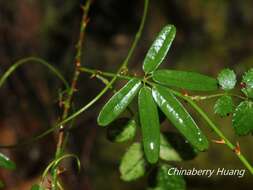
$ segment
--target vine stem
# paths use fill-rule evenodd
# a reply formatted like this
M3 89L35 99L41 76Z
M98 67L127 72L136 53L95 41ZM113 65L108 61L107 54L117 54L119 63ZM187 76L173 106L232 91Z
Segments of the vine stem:
M214 123L206 114L195 102L186 96L185 96L178 92L173 90L171 90L172 93L181 98L187 101L202 117L207 123L210 127L216 134L218 136L223 140L224 144L228 146L228 148L232 150L233 151L248 170L252 175L253 173L253 168L251 165L238 148L238 147L232 144L225 136L222 132Z
M88 0L83 8L84 8L84 12L80 29L80 33L79 40L77 46L77 53L75 59L75 70L74 75L72 81L70 90L69 90L67 99L64 104L64 109L61 123L67 123L65 122L71 120L80 114L97 101L111 86L116 80L117 78L116 76L112 78L112 79L102 91L93 99L86 105L70 116L68 118L68 114L71 102L74 92L76 89L76 85L80 72L81 62L82 46L84 38L84 33L87 25L88 19L88 12L90 7L91 1L92 0ZM140 26L136 34L132 45L127 55L127 56L121 65L116 74L120 74L123 69L127 69L127 66L141 36L144 26L147 14L149 0L145 0L144 3L144 9L142 18ZM58 137L57 148L55 156L55 160L56 159L61 156L62 152L63 152L62 147L64 143L65 128L63 124L60 124L60 128ZM57 164L54 168L53 166L52 174L53 178L52 189L55 190L57 189L57 174L58 166Z
M91 3L91 0L87 0L84 6L82 6L83 12L83 14L80 27L79 37L78 42L76 47L77 51L74 62L75 67L70 89L68 91L66 100L64 102L63 107L64 105L61 121L64 121L68 116L71 106L72 99L77 87L77 83L80 73L79 69L81 66L81 60L83 49L83 45L85 33L87 27L88 21L88 15ZM57 148L56 146L55 160L56 160L61 156L64 151L64 146L63 148L64 142L66 126L61 124L58 135ZM58 175L58 163L56 163L52 169L52 190L57 190L58 188L57 183L58 185L58 179L57 173Z

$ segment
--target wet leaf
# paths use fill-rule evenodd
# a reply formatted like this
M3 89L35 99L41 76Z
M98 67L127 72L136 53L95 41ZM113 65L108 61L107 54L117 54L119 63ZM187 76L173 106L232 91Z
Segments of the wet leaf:
M210 91L217 90L218 88L217 80L211 77L197 73L193 72L189 72L173 70L158 70L153 73L152 77L154 81L161 84L172 87L175 87L188 90L199 91Z
M12 170L16 168L16 167L15 163L11 161L8 157L1 153L0 154L0 169L2 167L3 168Z
M158 86L154 87L152 91L154 99L160 108L164 113L167 117L179 131L187 140L193 147L200 151L205 151L208 147L208 140L198 127L193 119L183 106L177 99L167 88L157 85Z
M247 72L245 73L243 77L242 82L243 83L245 87L243 89L242 87L242 92L248 97L253 98L253 68L251 69Z
M222 117L224 117L233 112L234 104L233 106L233 101L231 97L232 96L225 95L221 97L216 101L216 102L214 106L214 110L215 114L217 114Z
M161 31L151 46L144 60L143 65L143 69L145 73L150 73L157 69L162 62L166 56L168 51L169 50L173 40L174 40L176 34L176 30L175 26L171 25L166 25Z
M156 187L151 189L154 190L185 190L186 188L186 184L184 179L182 175L175 175L174 176L173 171L175 167L166 164L162 164L159 168L156 178Z
M135 180L140 177L144 175L145 173L146 164L147 164L145 159L141 144L139 143L135 143L133 144L132 144L124 155L121 161L120 166L121 179L125 181L130 181Z
M160 158L166 161L182 161L181 157L180 156L177 151L173 148L164 136L164 135L161 134L160 139Z
M140 90L138 98L139 108L140 120L142 132L142 138L145 155L149 163L155 163L157 162L159 157L160 141L160 126L158 112L157 107L153 99L151 89L148 87L144 87Z
M236 84L236 76L233 70L227 69L222 70L219 74L217 79L218 79L219 84L223 90L230 90L234 88Z
M97 121L100 126L106 126L116 119L126 108L131 102L135 96L138 92L141 86L141 81L137 79L132 79L121 89L115 94L111 97L111 98L104 106L100 112L98 117Z
M110 141L115 142L125 142L125 141L133 139L134 135L135 137L136 129L136 124L135 120L127 118L120 118L110 124L107 129L107 137Z
M236 133L239 135L246 135L253 132L253 102L249 101L244 101L240 103L235 110L234 114L233 115L232 123Z

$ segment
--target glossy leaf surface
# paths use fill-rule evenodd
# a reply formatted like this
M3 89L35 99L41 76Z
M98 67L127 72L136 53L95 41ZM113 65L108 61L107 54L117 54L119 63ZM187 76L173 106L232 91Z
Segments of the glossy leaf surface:
M124 155L121 161L120 166L121 179L125 181L130 181L135 180L140 177L144 175L145 173L146 164L147 164L145 160L143 151L142 147L140 143L133 143Z
M160 138L160 158L166 161L182 161L182 160L180 156L175 149L174 149L163 135L161 135Z
M218 88L217 80L211 77L197 73L193 72L189 72L173 70L158 70L154 72L152 77L154 81L161 84L172 87L177 87L183 89L197 91L210 91L217 90Z
M237 107L233 115L232 123L235 130L238 135L246 135L253 132L253 102L249 101L242 101Z
M120 118L110 124L107 129L107 137L110 141L115 142L125 142L125 141L133 139L134 135L135 137L136 129L136 124L135 120L127 118Z
M162 62L166 56L168 51L169 50L173 40L174 40L176 34L176 30L175 26L171 25L167 25L162 29L148 51L143 63L143 69L145 73L150 73L157 69Z
M197 150L202 151L206 150L208 147L208 141L207 139L198 127L193 119L183 106L177 99L167 88L157 85L157 86L153 88L153 96L157 104L167 117L172 123L187 140L190 144L197 149Z
M111 97L111 98L104 106L99 114L97 121L100 126L105 126L109 124L117 118L126 108L131 102L135 96L138 92L141 86L141 81L137 79L132 79L122 88L115 94Z
M158 112L157 107L153 99L151 89L148 87L143 87L140 91L139 93L138 100L140 120L142 132L142 138L144 150L147 160L151 163L155 163L157 162L159 157L160 141L160 126Z
M243 75L242 83L243 83L245 87L243 89L242 87L242 92L247 96L251 98L253 98L253 68L251 69Z
M0 154L0 168L3 168L12 170L16 168L16 167L15 163L11 161L8 157L1 153Z
M222 70L219 74L217 79L218 79L219 84L223 90L230 90L234 88L236 84L236 76L233 70L227 69Z
M224 117L233 112L234 107L232 98L230 97L232 96L225 95L221 97L216 101L216 102L214 106L214 110L215 114L217 114L222 117Z

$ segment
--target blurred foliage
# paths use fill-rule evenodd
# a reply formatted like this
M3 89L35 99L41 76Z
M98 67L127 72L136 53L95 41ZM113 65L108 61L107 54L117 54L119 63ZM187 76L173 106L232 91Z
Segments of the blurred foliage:
M240 1L236 0L193 0L189 1L177 0L160 0L152 1L149 11L148 20L142 40L131 63L132 71L138 74L141 68L141 61L156 35L165 24L172 23L177 27L177 36L163 67L192 71L197 71L216 77L219 71L225 67L228 67L235 70L237 74L241 74L253 65L253 40L252 36L253 24L253 2L249 0ZM35 55L44 58L59 68L69 79L73 70L72 64L81 16L80 1L74 1L46 0L42 1L30 0L0 1L0 75L15 61L26 56ZM0 91L0 143L11 144L41 131L57 121L60 110L57 102L60 83L52 78L41 66L32 65L22 67L8 82ZM128 184L120 180L118 168L120 159L126 146L111 144L106 138L106 129L97 129L96 117L103 101L95 106L74 122L75 127L70 133L70 140L69 151L80 155L83 170L77 175L75 164L70 161L65 163L67 170L63 175L66 185L69 189L102 190L109 190L145 189L144 180ZM91 9L89 29L85 44L84 63L89 67L107 70L115 70L125 56L134 34L137 29L142 10L142 1L126 0L119 1L115 0L95 0ZM32 183L37 180L41 172L53 156L55 148L55 138L53 134L27 147L10 150L4 150L17 164L17 172L1 171L0 176L7 184L6 190L29 189ZM240 168L241 164L234 155L221 145L212 144L209 151L201 154L192 161L183 162L183 167L190 168L216 168L220 167L231 168ZM225 188L250 190L253 184L252 177L248 175L244 178L232 178L221 176L207 178L187 177L187 185L191 190L204 189L220 189ZM80 89L75 97L78 107L89 101L99 90L104 85L84 74L79 82ZM252 142L252 137L236 138L231 127L230 119L221 119L217 116L211 115L220 125L223 131L235 141L240 141L242 151L246 151L248 159L253 161ZM204 110L211 113L213 101L202 103ZM201 128L205 129L205 124L194 115ZM211 139L213 134L207 130ZM169 124L165 125L166 130Z

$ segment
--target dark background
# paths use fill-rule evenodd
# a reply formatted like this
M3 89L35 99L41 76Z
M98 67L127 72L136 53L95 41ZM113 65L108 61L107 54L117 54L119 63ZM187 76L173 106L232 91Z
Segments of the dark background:
M192 0L188 1L180 0L151 0L148 17L142 38L130 63L131 73L141 73L141 65L146 52L156 35L165 24L170 23L177 27L177 35L172 47L162 67L201 72L216 77L221 68L228 67L234 69L239 76L249 68L253 66L253 13L252 9L253 4L252 0ZM42 1L30 0L14 0L6 1L0 0L0 75L16 61L27 56L35 56L42 57L61 70L69 81L72 77L75 46L79 33L79 25L82 13L80 7L80 1L46 0ZM0 144L12 144L39 133L53 125L59 118L61 111L58 105L58 92L63 89L62 84L49 73L45 68L35 64L28 64L18 69L0 90ZM68 151L79 155L83 167L80 173L76 173L76 168L72 162L65 162L67 170L63 175L64 181L67 189L104 190L113 190L146 189L146 176L136 182L126 183L120 180L118 169L119 162L128 144L113 144L106 140L105 134L106 130L97 126L96 120L97 113L111 93L107 93L106 97L75 120L75 129L71 130ZM109 71L116 71L126 55L138 26L143 9L143 2L134 0L95 0L91 8L90 17L83 55L83 64L87 67ZM32 183L39 179L42 172L54 155L56 140L56 136L52 134L25 147L8 150L0 150L12 158L17 164L17 171L1 171L0 176L7 184L6 190L28 190ZM243 167L234 154L226 147L222 145L211 144L210 151L200 154L195 160L179 163L186 168L212 169L222 167L230 169ZM186 178L189 189L195 190L210 189L251 189L253 184L252 177L248 174L244 178L217 176L210 178L190 177ZM233 142L239 141L243 152L252 163L253 158L252 145L252 137L236 137L231 126L231 116L227 119L221 119L213 115L212 108L214 101L208 101L203 107ZM78 83L78 92L74 95L75 107L79 108L93 98L104 85L99 81L91 78L86 74L82 74ZM210 139L216 139L215 135L206 130L206 124L193 114L200 127L206 131Z

